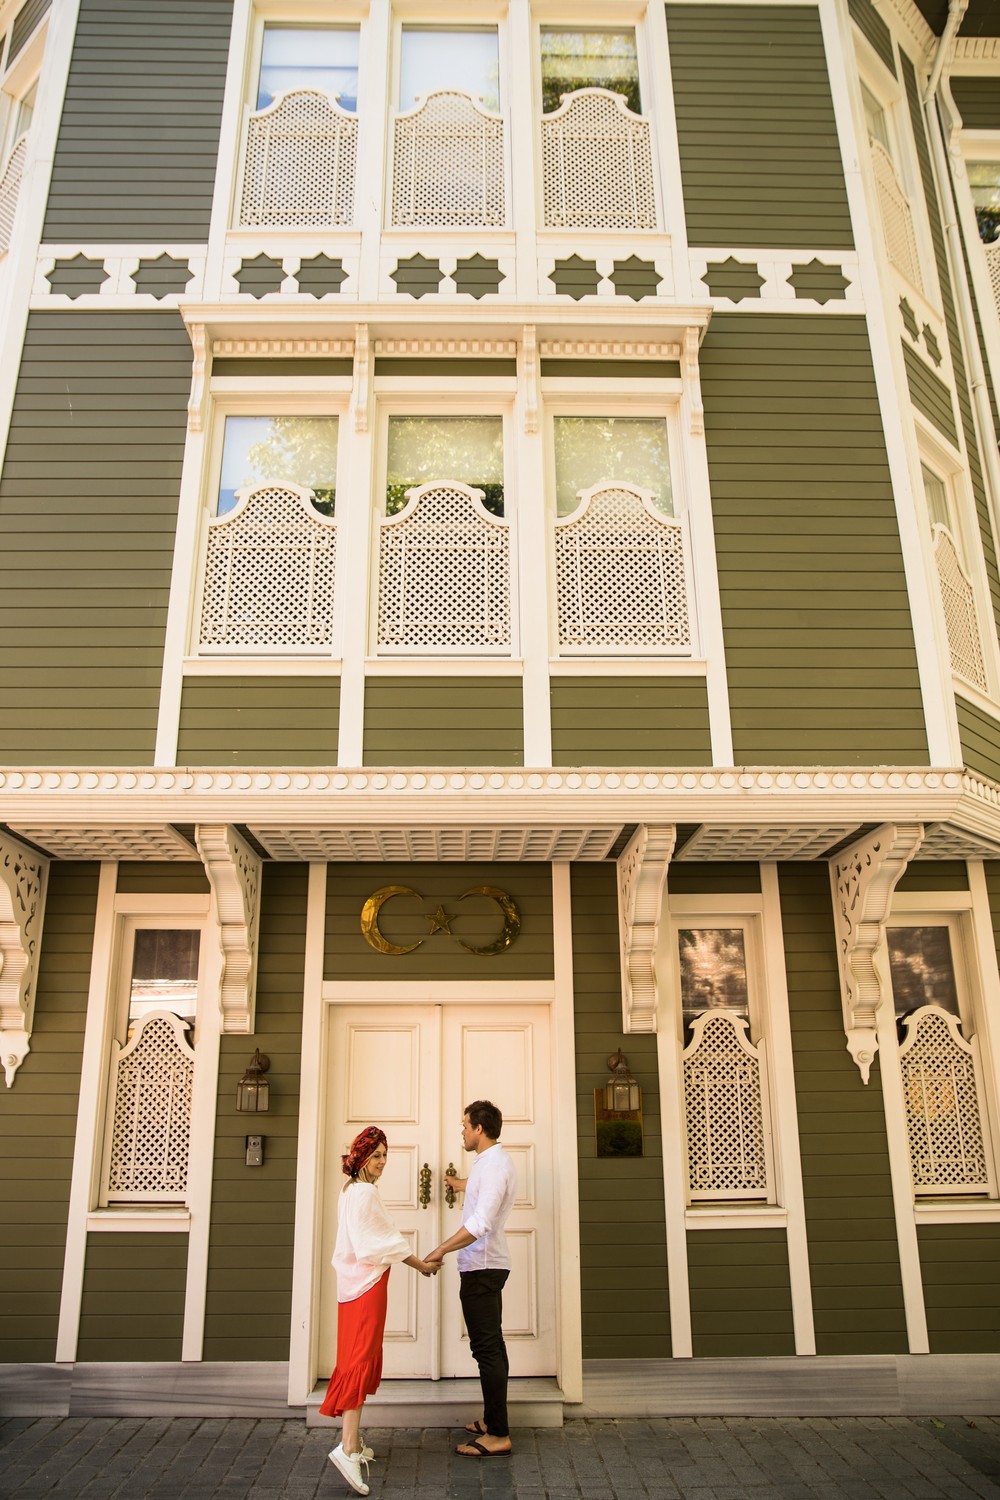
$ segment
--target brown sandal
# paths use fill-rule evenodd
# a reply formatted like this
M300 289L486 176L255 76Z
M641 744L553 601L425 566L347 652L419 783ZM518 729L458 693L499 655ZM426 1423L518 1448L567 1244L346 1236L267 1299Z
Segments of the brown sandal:
M488 1431L483 1422L478 1419L477 1420L465 1426L465 1431L481 1436L487 1435Z
M490 1450L478 1441L473 1441L469 1443L456 1446L455 1453L459 1456L489 1457L498 1456L511 1456L512 1448L501 1450Z

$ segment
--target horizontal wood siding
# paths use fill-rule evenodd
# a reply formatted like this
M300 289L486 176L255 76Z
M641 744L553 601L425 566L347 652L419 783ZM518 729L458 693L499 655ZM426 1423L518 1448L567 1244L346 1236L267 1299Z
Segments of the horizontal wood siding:
M284 1361L289 1350L304 969L305 923L308 872L306 866L265 864L263 875L255 1034L222 1037L212 1202L204 1349L205 1361ZM256 1046L271 1059L269 1112L255 1119L235 1112L236 1087ZM245 1166L245 1136L252 1127L264 1134L264 1165L258 1169Z
M538 863L442 863L336 864L329 867L326 937L325 978L333 980L541 980L553 977L553 921L550 865ZM375 892L391 885L405 886L420 894L389 899L380 915L379 928L389 942L400 947L421 943L412 953L387 955L372 948L361 934L360 921L363 904ZM519 935L503 953L475 956L460 945L482 947L493 943L503 932L503 917L493 897L462 895L481 885L501 890L514 899L522 919ZM430 930L430 917L441 905L451 920L451 933Z
M117 890L119 894L196 895L208 894L210 887L204 866L197 856L190 863L176 862L120 863L118 867Z
M364 718L364 765L517 766L523 764L523 699L521 678L431 677L407 677L391 678L373 677L366 682Z
M15 18L11 33L10 49L7 61L9 66L21 51L51 6L51 0L27 0Z
M340 691L339 679L331 677L296 677L291 673L275 677L187 678L183 687L177 757L179 765L215 765L236 764L264 766L336 765L337 755Z
M848 0L848 7L851 18L865 37L881 60L895 76L896 70L890 30L885 21L876 9L871 0Z
M898 529L866 326L863 319L716 314L700 352L706 429L736 764L927 763L927 743Z
M952 95L960 113L963 127L968 130L1000 130L1000 85L996 76L964 77L949 74L949 83Z
M77 1122L79 1085L100 867L96 864L54 863L50 869L30 1052L18 1070L13 1088L0 1087L0 1267L0 1363L44 1363L54 1361L63 1272L70 1189Z
M969 886L967 865L961 861L946 861L928 860L911 862L895 888L900 893L925 893L967 891Z
M955 699L963 763L973 773L1000 782L1000 720L957 694Z
M791 1355L795 1353L786 1233L783 1229L765 1230L688 1231L687 1238L692 1324L693 1352L695 1357L750 1357Z
M0 486L0 632L18 645L0 658L0 762L27 764L140 764L152 761L191 367L191 344L177 313L76 312L30 314Z
M954 445L958 446L958 435L950 392L946 384L936 376L904 340L902 344L909 392L914 407L929 421Z
M760 868L757 863L685 862L675 858L668 870L668 890L671 895L721 895L760 894Z
M902 71L914 135L925 200L928 208L930 228L950 349L958 410L968 458L969 473L976 504L980 536L993 607L995 630L1000 626L1000 572L974 417L973 404L958 321L942 219L921 101L921 93L913 65L905 54L901 54Z
M188 1239L187 1234L105 1232L88 1234L77 1358L82 1362L129 1362L180 1361L182 1350Z
M815 7L712 3L667 5L666 12L688 239L692 246L820 247L849 249L853 242L848 204L819 17Z
M1000 1224L970 1224L966 1225L919 1225L918 1240L931 1354L1000 1353Z
M712 757L706 679L680 677L618 676L557 677L550 680L553 765L711 765Z
M611 864L574 864L571 872L580 1203L583 1357L614 1359L666 1358L671 1354L656 1042L654 1035L623 1034L615 866ZM644 1157L636 1159L598 1159L595 1151L594 1090L608 1079L607 1057L622 1047L643 1093Z
M169 5L134 4L134 0L82 0L53 168L43 240L60 243L145 241L181 244L207 240L215 180L223 95L226 77L233 0L172 0Z
M867 1087L846 1049L828 867L824 863L780 865L779 875L809 1255L818 1354L831 1355L907 1353L907 1340L879 1066L877 1057ZM864 1274L858 1275L858 1247L863 1247Z

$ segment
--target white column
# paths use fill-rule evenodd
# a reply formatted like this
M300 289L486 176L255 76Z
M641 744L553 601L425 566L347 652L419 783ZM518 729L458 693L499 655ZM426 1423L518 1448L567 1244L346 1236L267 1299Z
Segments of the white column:
M536 75L533 25L529 0L510 0L507 23L507 57L508 139L511 222L516 234L516 266L517 298L520 303L532 303L537 297L536 209L537 205L537 110L531 85Z
M358 431L357 402L358 359L355 355L356 386L350 412L342 421L338 458L338 491L337 510L338 530L336 595L342 654L341 689L338 743L338 765L359 767L362 763L365 666L369 640L370 584L375 563L372 553L376 535L373 525L374 462L379 418L373 397L368 396L367 413ZM374 350L369 348L368 389L370 393ZM358 343L368 335L363 326L355 331Z
M580 1402L583 1398L582 1342L582 1299L580 1239L579 1176L576 1129L576 1059L575 1042L571 888L571 866L565 862L552 865L555 999L552 1016L552 1043L553 1093L556 1104L556 1117L562 1120L556 1166L558 1288L559 1346L558 1380L567 1402Z
M361 232L361 250L359 274L359 301L364 303L377 301L379 296L380 246L385 196L386 165L391 117L390 102L392 23L391 0L372 0L367 23L363 28L359 69L362 91L359 103L359 143L355 202L357 225Z
M538 359L534 328L525 329L518 351L518 392L514 408L517 506L516 523L520 645L523 662L524 761L526 766L550 766L552 760L549 667L550 634L549 601L552 587L549 579L550 519L546 498L543 422L538 391Z
M685 1154L686 1131L684 1118L681 1045L676 1016L663 1001L663 976L671 970L673 936L666 903L661 916L655 966L657 977L657 1052L666 1234L666 1246L672 1355L676 1358L690 1358L693 1353L689 1268L687 1252Z

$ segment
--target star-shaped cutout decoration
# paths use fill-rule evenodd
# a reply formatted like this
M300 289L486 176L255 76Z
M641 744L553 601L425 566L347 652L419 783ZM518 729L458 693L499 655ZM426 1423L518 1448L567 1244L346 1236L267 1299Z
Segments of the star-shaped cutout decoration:
M408 294L417 299L429 294L436 294L444 277L438 259L431 259L417 253L408 258L398 261L396 269L391 273L391 277L396 283L398 292Z
M430 936L440 931L451 935L450 923L452 919L444 910L440 904L437 909L429 918L430 924Z
M262 254L251 260L244 260L234 278L239 285L241 290L258 300L267 294L279 291L285 275L281 260Z
M922 331L924 343L930 357L937 368L941 365L943 356L935 334L930 325L925 324Z
M794 288L797 298L801 300L813 300L821 304L831 300L844 300L846 287L850 284L839 266L826 264L815 258L809 264L800 267L788 277L788 284Z
M73 299L86 294L97 293L108 277L103 260L93 260L81 253L69 259L56 260L53 268L46 276L54 292Z
M723 297L735 302L747 299L759 299L760 289L765 279L759 275L756 263L744 263L731 256L724 262L709 263L704 278L712 297Z
M500 282L505 279L497 260L489 260L478 253L473 256L458 260L453 277L457 292L469 294L477 300L488 294L496 294L499 289Z
M919 342L920 328L913 309L905 297L900 300L899 309L904 327L914 342Z
M634 302L656 294L657 288L663 278L656 270L654 263L632 255L626 260L614 262L614 268L609 278L616 288L616 295L630 297Z
M141 259L132 277L137 292L151 294L157 301L172 293L183 293L193 274L187 260L178 260L165 252L155 259Z
M321 253L302 261L297 276L297 282L300 293L309 294L318 299L326 295L339 293L341 285L347 278L348 273L344 271L342 261Z
M558 293L568 295L574 300L579 300L588 295L595 295L602 277L597 268L596 262L585 260L575 254L564 260L557 260L550 277Z

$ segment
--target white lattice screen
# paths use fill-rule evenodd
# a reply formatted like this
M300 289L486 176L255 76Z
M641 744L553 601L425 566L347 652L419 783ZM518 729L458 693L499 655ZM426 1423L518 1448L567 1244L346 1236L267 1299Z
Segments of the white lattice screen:
M200 641L201 648L221 647L238 648L327 646L332 642L336 551L336 522L319 515L308 500L311 492L296 486L267 485L240 492L236 510L209 523Z
M283 95L265 110L248 117L246 155L239 222L242 227L326 227L353 223L358 131L357 117L341 110L334 99L316 90L298 90Z
M746 1019L725 1010L709 1010L696 1018L692 1027L692 1037L682 1059L690 1193L691 1200L768 1199L771 1177L766 1082L761 1049L755 1049L748 1040Z
M683 529L679 522L664 516L652 506L649 493L631 485L615 483L582 491L579 509L555 522L559 646L563 649L618 652L624 649L683 650L691 645Z
M109 1103L109 1137L106 1155L105 1195L108 1202L183 1200L187 1188L194 1053L186 1038L184 1022L170 1013L154 1012L144 1016L113 1065Z
M392 224L398 226L442 226L499 227L506 223L504 168L504 119L486 109L468 94L443 90L429 93L414 110L395 118L392 190Z
M952 670L985 691L988 685L977 616L973 587L964 570L952 537L945 527L935 525L935 557L948 637Z
M973 1048L961 1035L957 1016L940 1008L926 1005L905 1018L907 1034L899 1052L913 1182L916 1193L963 1192L986 1193L991 1187L984 1133L979 1072Z
M918 291L923 287L917 244L910 203L898 179L892 157L880 142L869 138L880 209L889 259Z
M998 318L1000 315L1000 238L990 244L984 246L988 271Z
M616 229L656 228L657 220L649 122L629 111L622 96L600 88L589 88L567 95L557 111L541 120L544 218L546 227L581 227Z
M440 651L467 648L509 653L511 645L511 597L510 530L508 523L486 511L481 503L482 491L457 482L427 484L408 491L406 510L380 521L377 641L380 650L432 649Z
M9 156L0 179L0 255L9 249L21 182L23 175L27 152L27 135L22 135L16 143Z

